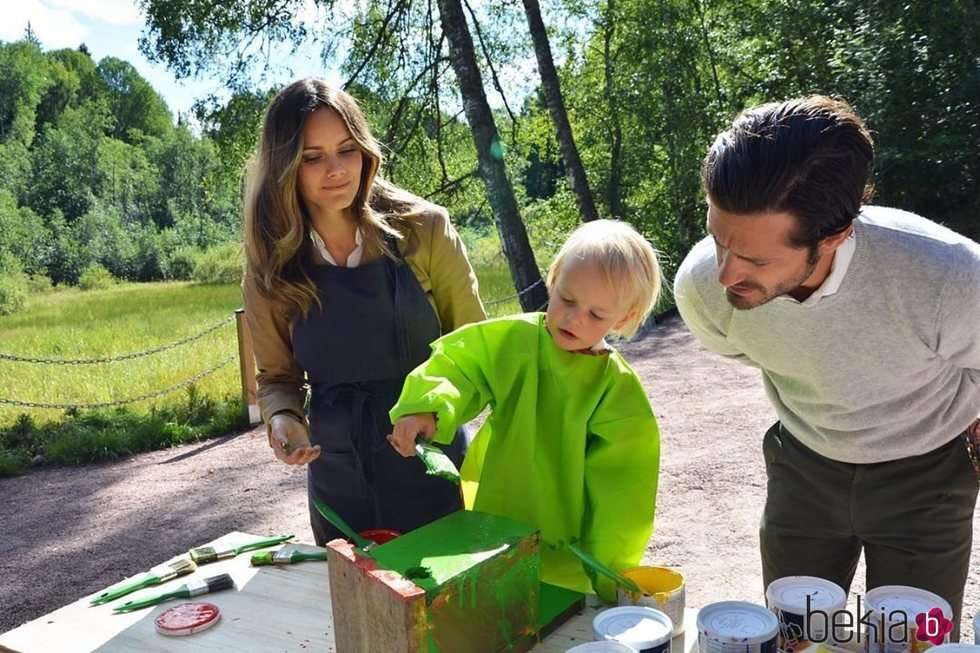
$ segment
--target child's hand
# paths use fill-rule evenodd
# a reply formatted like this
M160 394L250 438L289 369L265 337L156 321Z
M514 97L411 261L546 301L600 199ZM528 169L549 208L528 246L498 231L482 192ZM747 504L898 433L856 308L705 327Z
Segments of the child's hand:
M421 435L428 440L432 439L436 430L436 423L435 414L430 412L407 415L398 419L394 425L392 434L386 437L392 445L401 455L408 457L416 455L415 448L416 436Z

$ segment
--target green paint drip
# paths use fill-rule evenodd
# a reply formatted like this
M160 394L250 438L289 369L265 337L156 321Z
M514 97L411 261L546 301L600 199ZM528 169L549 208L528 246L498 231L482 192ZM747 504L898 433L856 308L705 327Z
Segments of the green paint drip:
M460 476L458 470L452 460L447 456L443 450L419 437L416 443L415 449L417 454L424 464L428 475L434 475L454 483L460 483Z

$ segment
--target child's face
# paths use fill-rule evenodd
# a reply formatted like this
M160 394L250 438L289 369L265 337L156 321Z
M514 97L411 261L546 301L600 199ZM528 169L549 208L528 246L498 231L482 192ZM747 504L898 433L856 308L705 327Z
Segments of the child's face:
M550 291L547 315L547 328L555 343L564 350L571 351L593 348L612 330L623 326L632 316L632 312L621 300L618 292L607 287L598 269L588 261L572 261L566 263L560 270Z

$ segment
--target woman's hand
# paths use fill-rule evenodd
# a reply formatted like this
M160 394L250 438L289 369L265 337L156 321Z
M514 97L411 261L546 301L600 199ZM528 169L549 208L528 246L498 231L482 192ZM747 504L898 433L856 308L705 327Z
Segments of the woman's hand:
M267 433L270 446L273 450L276 458L289 465L304 465L319 457L321 450L320 445L311 445L306 425L291 413L281 412L272 416L267 423Z
M394 425L392 434L388 435L387 438L394 448L403 456L408 457L416 455L415 448L416 436L421 435L428 440L432 439L436 430L436 421L435 414L430 412L407 415L398 419Z

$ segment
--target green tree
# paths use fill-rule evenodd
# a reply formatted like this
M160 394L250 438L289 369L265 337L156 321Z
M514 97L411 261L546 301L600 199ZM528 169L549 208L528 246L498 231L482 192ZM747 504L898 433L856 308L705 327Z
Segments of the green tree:
M115 138L128 142L133 142L141 136L164 136L172 127L173 119L163 99L146 80L142 78L132 65L125 61L112 57L106 57L98 63L98 72L106 87L106 98L111 115L116 119L112 134Z

